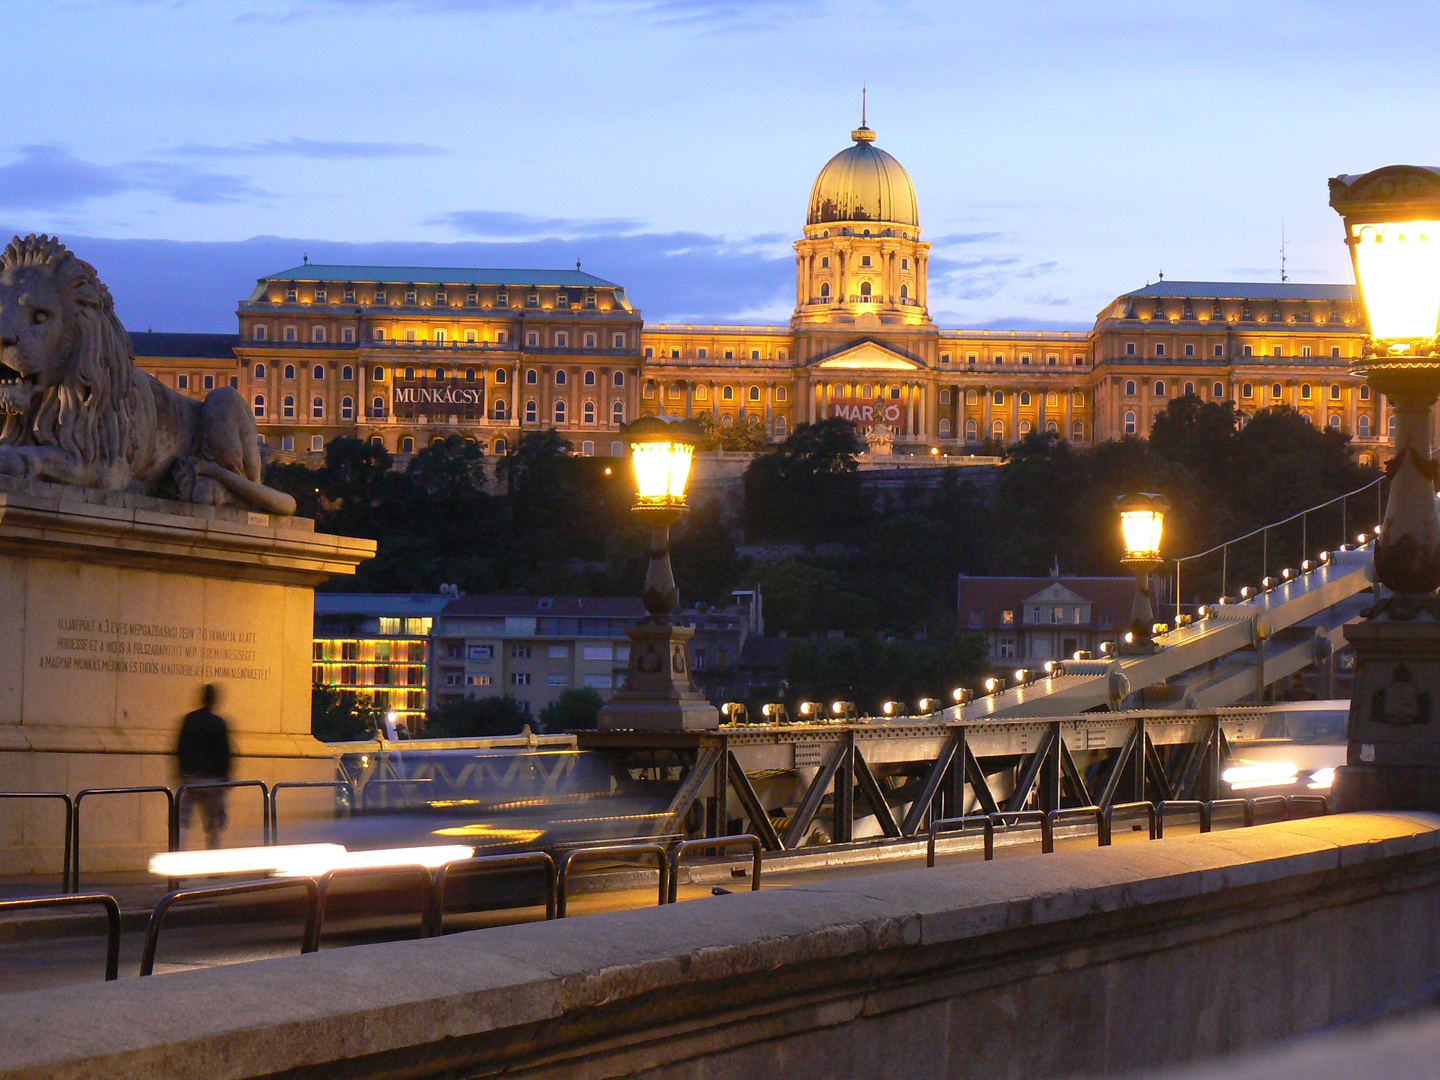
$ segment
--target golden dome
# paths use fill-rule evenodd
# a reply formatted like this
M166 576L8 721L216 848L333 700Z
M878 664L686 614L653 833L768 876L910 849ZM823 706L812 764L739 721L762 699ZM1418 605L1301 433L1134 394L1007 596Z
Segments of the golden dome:
M812 189L807 224L861 221L890 222L918 227L918 211L914 187L907 172L894 157L873 145L875 132L863 124L852 133L853 145L837 154L821 170Z

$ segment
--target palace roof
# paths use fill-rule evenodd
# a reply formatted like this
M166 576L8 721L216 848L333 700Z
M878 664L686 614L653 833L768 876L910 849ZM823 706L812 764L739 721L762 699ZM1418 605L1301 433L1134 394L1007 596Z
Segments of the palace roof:
M1187 298L1252 300L1280 300L1355 301L1359 297L1354 285L1301 283L1258 282L1172 281L1158 282L1124 294L1120 298L1137 297Z
M533 286L590 287L619 288L615 283L578 270L560 269L511 269L328 264L308 263L261 277L257 281L347 281L383 284L412 283L447 285Z
M186 332L148 332L129 332L135 355L143 357L212 358L234 359L233 348L242 342L238 334Z

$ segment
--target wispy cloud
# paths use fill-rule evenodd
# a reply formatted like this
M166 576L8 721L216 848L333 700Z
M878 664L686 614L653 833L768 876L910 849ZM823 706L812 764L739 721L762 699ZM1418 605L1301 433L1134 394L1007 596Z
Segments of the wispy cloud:
M321 140L293 136L285 139L272 139L236 145L185 143L166 152L177 157L226 159L290 157L327 160L364 159L379 159L446 156L451 152L444 148L427 144L406 142L376 142Z
M237 176L200 170L190 165L151 160L140 160L104 165L74 157L65 147L54 144L37 144L18 147L19 160L0 166L0 207L37 210L71 209L89 201L134 191L154 191L179 202L194 204L229 203L266 196L265 192Z
M498 239L528 239L620 235L634 234L642 230L645 223L635 219L617 218L584 219L570 218L543 218L512 212L479 210L450 212L431 219L424 224L448 226L464 236Z

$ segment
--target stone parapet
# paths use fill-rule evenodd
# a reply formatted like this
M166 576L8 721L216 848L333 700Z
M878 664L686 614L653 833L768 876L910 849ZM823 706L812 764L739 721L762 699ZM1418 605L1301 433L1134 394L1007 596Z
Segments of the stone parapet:
M351 1077L526 1076L687 1080L793 1075L843 1078L967 1076L1050 1077L1112 1073L1184 1062L1312 1031L1430 984L1440 951L1433 909L1440 882L1440 815L1371 813L1305 820L1212 834L837 880L551 922L519 925L173 974L7 995L0 1016L0 1080L58 1077Z

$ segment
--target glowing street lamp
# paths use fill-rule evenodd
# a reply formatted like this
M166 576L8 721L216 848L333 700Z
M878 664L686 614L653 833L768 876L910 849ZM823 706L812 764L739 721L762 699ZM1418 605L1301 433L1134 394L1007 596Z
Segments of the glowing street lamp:
M1156 651L1153 639L1154 613L1151 601L1151 576L1163 563L1159 552L1163 531L1164 514L1171 508L1168 499L1159 494L1141 492L1117 498L1115 505L1120 514L1122 539L1125 551L1122 562L1133 570L1136 576L1136 591L1131 613L1130 632L1118 651L1130 654L1144 654Z
M630 443L638 495L632 510L647 520L651 529L648 567L641 595L649 616L626 631L632 642L624 687L600 710L599 727L603 730L629 729L658 730L713 729L719 727L719 713L692 685L686 647L694 632L691 628L671 625L670 616L680 600L671 567L669 529L687 511L686 489L701 429L692 421L674 417L643 416L622 429Z
M1361 175L1337 176L1329 181L1330 205L1341 215L1370 334L1351 369L1387 398L1394 411L1395 436L1383 525L1374 532L1374 571L1391 596L1377 589L1379 600L1363 621L1344 628L1356 658L1349 722L1347 764L1335 770L1332 805L1340 809L1440 809L1440 739L1430 721L1431 702L1440 700L1440 616L1440 518L1435 503L1437 467L1430 454L1431 413L1440 391L1440 169L1392 165Z

